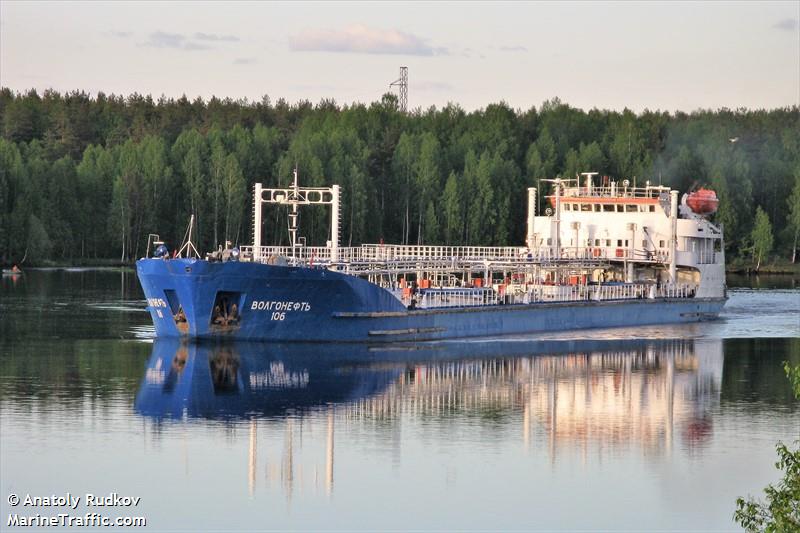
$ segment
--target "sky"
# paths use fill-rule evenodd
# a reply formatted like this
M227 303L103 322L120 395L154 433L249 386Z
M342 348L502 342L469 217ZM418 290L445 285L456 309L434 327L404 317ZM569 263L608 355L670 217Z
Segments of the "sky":
M23 2L0 0L0 85L17 91L54 89L141 95L262 99L263 94L289 101L333 99L340 104L377 101L399 75L400 65L409 68L409 108L425 108L454 102L471 111L503 100L514 108L527 109L554 97L579 108L685 111L722 108L773 108L800 104L800 1L772 2L509 2L373 3L323 2Z

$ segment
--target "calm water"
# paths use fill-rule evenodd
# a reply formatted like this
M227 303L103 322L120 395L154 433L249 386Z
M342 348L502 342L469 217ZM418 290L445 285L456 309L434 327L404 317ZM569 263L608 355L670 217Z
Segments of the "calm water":
M107 270L30 271L18 281L3 277L0 306L0 530L36 530L7 526L9 513L53 515L61 513L146 517L148 531L316 529L331 530L733 530L734 500L776 480L774 443L800 438L800 406L794 401L780 365L787 359L800 364L800 289L787 278L731 280L732 289L723 320L693 325L572 332L533 337L373 349L357 346L278 345L190 346L152 340L152 327L133 273ZM69 493L142 497L136 507L39 507L9 506L8 495L52 496Z

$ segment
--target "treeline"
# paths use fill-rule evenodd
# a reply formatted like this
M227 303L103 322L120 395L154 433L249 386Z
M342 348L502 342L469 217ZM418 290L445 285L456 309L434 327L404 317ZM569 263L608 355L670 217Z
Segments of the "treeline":
M369 105L338 106L332 101L290 103L277 101L158 99L136 94L127 97L79 92L14 93L6 87L0 91L0 258L4 262L120 258L125 261L142 256L148 233L159 233L173 248L181 243L191 213L196 216L198 249L210 250L227 240L244 245L252 242L251 190L256 181L272 187L289 185L296 164L302 186L343 185L341 243L379 242L442 244L522 244L524 239L526 187L539 185L539 179L595 171L642 185L647 180L685 190L702 184L714 188L722 200L715 220L725 224L728 249L735 254L749 254L754 248L751 237L758 207L765 213L775 236L774 255L791 257L800 231L800 109L698 111L694 113L583 111L554 99L537 108L517 111L502 103L469 113L454 105L402 114L391 93ZM301 232L311 244L325 244L328 225L328 208L301 209ZM288 242L286 211L265 208L264 244Z

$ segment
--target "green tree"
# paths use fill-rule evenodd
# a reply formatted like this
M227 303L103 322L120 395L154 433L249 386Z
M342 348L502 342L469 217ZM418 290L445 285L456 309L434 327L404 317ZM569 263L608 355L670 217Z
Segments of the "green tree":
M44 261L51 257L53 245L51 240L44 225L39 218L30 213L28 223L28 230L26 242L25 256L35 263Z
M412 181L418 148L418 141L414 135L404 132L400 137L394 152L392 163L394 174L398 184L397 188L401 193L401 198L403 198L404 206L402 213L402 224L401 243L408 244L410 235L411 217L411 200L413 192L412 185Z
M578 152L576 149L572 148L567 152L561 174L565 177L570 179L579 177L579 174L582 170Z
M119 238L121 262L136 257L135 249L137 228L143 209L142 200L145 195L138 145L132 140L128 140L119 150L117 171L112 190L112 199L109 217L109 230Z
M68 156L64 156L53 163L49 171L46 190L47 212L41 212L41 219L53 244L53 252L57 254L60 259L71 259L77 255L76 236L80 230L81 219L77 196L78 184L75 162Z
M195 128L181 132L172 148L173 168L177 169L182 179L182 188L188 197L188 203L184 199L182 203L184 218L188 218L188 215L195 215L195 233L197 241L195 245L201 248L206 248L206 236L203 232L203 221L208 210L207 199L208 194L207 173L207 146L204 138ZM186 225L186 219L182 222Z
M89 145L85 150L81 161L76 168L77 173L81 222L79 234L81 253L81 257L92 257L96 258L102 255L101 251L104 247L104 243L107 237L103 232L97 230L97 221L104 221L108 220L116 169L116 162L111 151L105 149L101 146Z
M223 200L223 185L226 178L227 154L219 135L216 135L211 141L210 157L209 162L209 199L212 209L212 241L214 248L220 243L218 233L220 222Z
M582 172L605 172L605 159L599 144L595 141L588 144L581 143L578 158L580 166Z
M610 128L611 139L608 150L612 171L617 177L633 179L643 168L642 159L646 152L645 141L638 127L635 115L630 111L626 109L621 116L614 120Z
M451 172L446 182L442 200L444 207L445 233L444 231L445 244L450 245L460 245L463 232L465 214L464 205L464 200L462 189L459 185L459 180L454 170Z
M439 162L440 150L438 141L432 133L424 133L420 139L419 154L414 166L415 176L415 192L417 199L417 213L418 219L417 244L432 244L436 240L438 232L436 224L438 224L434 204L440 190ZM429 227L426 222L430 222L433 226Z
M555 144L552 137L546 127L538 137L535 142L531 144L526 155L526 166L529 183L535 183L535 180L554 177L557 156Z
M10 261L17 250L12 229L12 214L14 210L23 185L25 170L21 154L15 144L4 139L0 139L0 261L5 262Z
M767 214L759 205L756 211L755 223L750 236L752 244L752 249L753 259L756 263L755 270L759 271L762 262L767 259L773 247L773 238L772 227Z
M247 192L244 178L237 159L235 155L229 154L226 160L222 190L224 199L225 213L224 240L229 240L235 243L239 243L243 215L247 201L246 196Z
M788 206L787 223L787 229L792 233L792 254L791 259L792 263L796 262L798 239L800 236L800 168L795 173L795 184L791 194L787 202Z
M764 490L766 501L762 502L751 498L737 498L734 519L749 533L763 532L770 533L787 533L800 531L800 441L796 441L797 448L793 450L783 443L776 444L778 459L775 465L783 474L783 478L775 485L770 484ZM800 365L793 367L786 361L784 369L791 383L795 398L800 399Z
M177 190L178 185L173 178L173 172L170 164L166 143L162 138L147 134L138 145L139 160L144 189L144 194L142 199L143 215L140 219L142 227L138 239L146 239L147 233L158 233L164 238L175 240L180 237L181 224L186 222L175 220ZM137 250L139 245L147 245L137 240Z
M495 226L498 212L492 179L493 160L489 152L485 151L481 156L476 165L471 165L469 179L472 184L471 190L472 194L467 218L469 242L478 245L490 245L492 237L495 233Z

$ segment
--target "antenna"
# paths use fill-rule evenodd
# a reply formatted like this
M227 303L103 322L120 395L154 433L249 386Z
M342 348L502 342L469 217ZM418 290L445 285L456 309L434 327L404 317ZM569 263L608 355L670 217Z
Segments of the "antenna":
M408 89L408 67L402 66L400 68L400 75L399 79L389 84L389 87L398 86L399 88L399 106L401 112L406 113L407 111Z
M183 257L184 250L186 253L186 257L191 259L193 251L195 257L199 258L200 255L192 242L192 235L194 227L195 219L195 215L191 213L189 224L184 238L184 242L178 252L176 257Z

